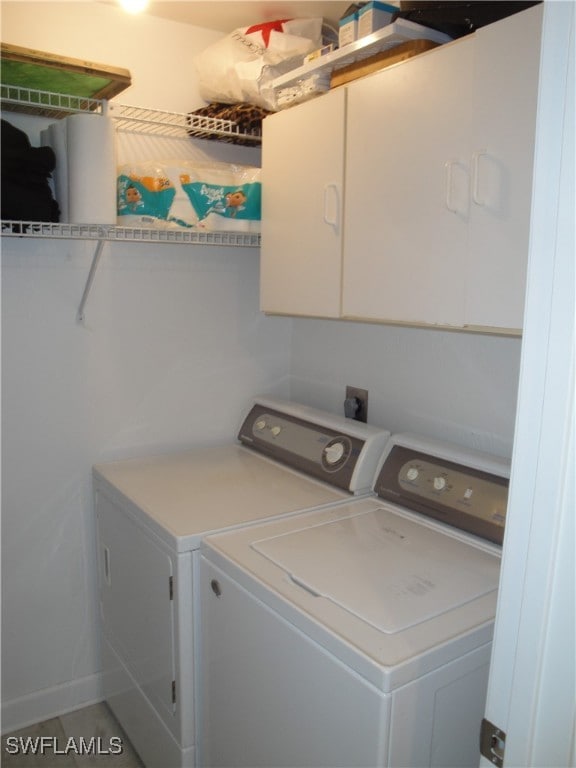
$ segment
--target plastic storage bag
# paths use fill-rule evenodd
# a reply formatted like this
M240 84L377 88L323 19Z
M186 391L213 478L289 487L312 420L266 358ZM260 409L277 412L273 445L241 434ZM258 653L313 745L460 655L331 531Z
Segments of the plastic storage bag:
M195 59L195 65L198 73L200 93L204 100L231 104L246 102L274 111L276 107L273 95L268 89L262 94L261 83L301 65L305 55L322 46L322 17L306 19L285 19L237 29L221 40L210 46Z

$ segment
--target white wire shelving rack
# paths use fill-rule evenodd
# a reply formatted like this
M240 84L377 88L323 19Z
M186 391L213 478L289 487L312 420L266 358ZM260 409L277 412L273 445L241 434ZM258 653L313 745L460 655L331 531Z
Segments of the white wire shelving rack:
M114 118L117 130L171 138L245 139L247 144L258 145L262 138L257 132L243 133L233 121L181 113L175 113L119 104L102 100L37 90L16 86L0 84L0 103L3 110L17 112L56 119L60 119L70 114L90 112ZM59 239L93 241L97 244L77 316L79 322L84 321L84 310L100 260L104 242L119 242L244 247L259 247L260 235L256 233L186 229L131 228L111 225L1 220L0 237L28 239Z
M114 241L119 242L186 244L257 247L260 243L259 233L181 229L130 228L112 225L93 224L50 223L30 221L14 221L1 220L1 237L65 239Z
M171 112L83 97L37 90L16 86L0 84L0 101L4 109L58 119L75 112L92 112L98 114L105 114L114 119L117 129L165 137L183 137L242 140L248 144L257 145L261 143L261 132L257 130L245 131L233 121L188 113Z
M61 118L69 114L79 112L89 112L102 113L105 102L101 100L45 91L5 84L0 84L0 102L3 109L57 119Z
M118 129L164 137L178 137L187 136L195 138L206 138L214 140L231 140L240 141L244 144L255 146L261 144L261 130L244 131L235 121L188 113L175 113L109 102L107 114L114 119Z

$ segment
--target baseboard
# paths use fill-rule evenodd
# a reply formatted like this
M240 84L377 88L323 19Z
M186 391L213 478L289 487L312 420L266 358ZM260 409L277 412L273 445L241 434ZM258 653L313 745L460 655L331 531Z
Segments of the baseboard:
M28 726L98 702L103 701L102 675L98 673L46 689L31 693L19 698L2 702L1 710L2 714L1 726L3 735Z

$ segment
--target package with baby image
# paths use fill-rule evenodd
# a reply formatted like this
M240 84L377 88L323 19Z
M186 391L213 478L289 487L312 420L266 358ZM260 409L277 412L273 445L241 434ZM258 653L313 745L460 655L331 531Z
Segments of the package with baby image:
M117 183L117 220L119 225L130 227L141 227L164 228L169 226L169 213L176 194L176 189L160 164L151 162L133 164L120 166L118 170Z
M130 227L174 228L197 228L208 231L260 232L261 198L260 168L224 163L204 163L165 160L160 162L145 162L121 166L118 170L118 225Z
M261 216L261 193L260 168L221 163L204 164L186 163L179 178L183 191L187 195L198 218L197 227L211 231L232 231L259 232Z

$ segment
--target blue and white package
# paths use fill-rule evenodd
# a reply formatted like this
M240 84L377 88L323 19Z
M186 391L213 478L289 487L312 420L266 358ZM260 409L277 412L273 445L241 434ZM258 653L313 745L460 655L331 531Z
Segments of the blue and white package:
M146 227L163 228L168 226L169 213L177 191L159 163L146 162L131 165L125 165L118 168L117 183L117 221L119 225L131 227Z
M260 168L221 163L203 164L185 162L180 178L180 182L183 190L187 195L198 218L198 227L210 231L234 231L259 232L261 216L261 193Z

